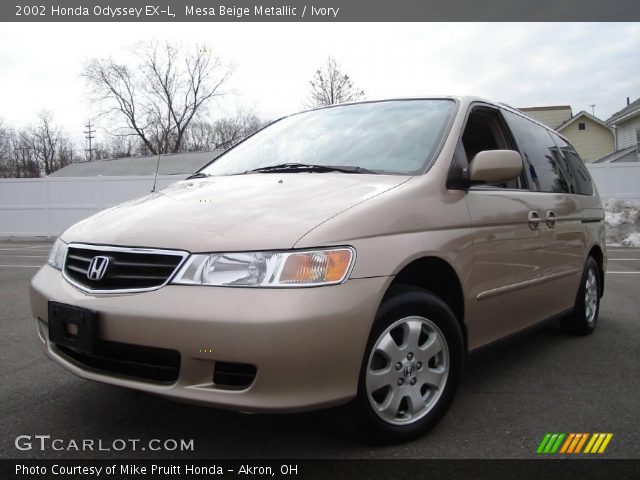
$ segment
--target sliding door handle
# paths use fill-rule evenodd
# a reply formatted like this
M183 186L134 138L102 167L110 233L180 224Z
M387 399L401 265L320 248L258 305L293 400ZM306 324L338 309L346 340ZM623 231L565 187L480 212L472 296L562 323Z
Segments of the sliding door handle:
M533 230L538 230L541 219L540 215L537 211L533 210L535 211L530 211L528 215L528 220L529 228Z

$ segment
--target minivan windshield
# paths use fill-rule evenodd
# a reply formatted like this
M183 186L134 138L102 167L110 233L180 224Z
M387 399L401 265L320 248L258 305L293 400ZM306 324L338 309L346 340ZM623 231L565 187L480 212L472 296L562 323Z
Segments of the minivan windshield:
M421 173L434 154L455 108L453 100L399 100L364 103L338 106L299 113L277 121L229 151L201 170L195 177L249 173L270 173L325 172L407 174Z

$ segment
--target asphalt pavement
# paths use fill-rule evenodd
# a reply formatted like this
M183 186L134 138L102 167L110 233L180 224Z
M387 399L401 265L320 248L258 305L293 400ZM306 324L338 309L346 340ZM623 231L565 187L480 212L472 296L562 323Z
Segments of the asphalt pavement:
M337 408L295 415L249 415L178 403L142 393L82 380L50 361L39 350L28 302L28 282L47 257L50 242L0 242L0 450L0 458L181 458L535 458L537 446L546 432L610 432L614 435L604 455L608 458L640 458L640 249L610 248L606 286L597 331L587 338L566 335L552 323L471 355L462 385L452 408L436 429L416 441L396 446L374 447L363 444L351 429L348 408ZM102 439L108 446L116 439L193 439L194 451L154 452L148 451L96 452L17 450L14 439L20 435L48 435L68 441L74 439Z

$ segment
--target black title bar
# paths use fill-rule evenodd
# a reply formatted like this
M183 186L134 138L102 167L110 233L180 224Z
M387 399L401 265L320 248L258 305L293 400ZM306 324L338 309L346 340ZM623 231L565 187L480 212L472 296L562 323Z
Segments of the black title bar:
M525 460L345 460L334 459L320 460L271 459L168 460L20 460L0 460L0 477L4 480L49 480L58 478L62 480L144 480L164 479L168 480L229 479L248 478L281 480L286 479L304 480L311 479L365 479L369 480L388 479L398 480L410 478L436 480L440 479L453 480L501 479L538 480L555 478L588 480L593 479L614 478L618 480L637 480L640 469L640 460L576 459L554 460L541 458Z
M638 0L399 0L279 0L84 0L15 0L0 2L0 21L31 22L271 22L397 22L472 21L495 22L516 21L523 22L584 21L590 22L611 21L640 21L640 9Z

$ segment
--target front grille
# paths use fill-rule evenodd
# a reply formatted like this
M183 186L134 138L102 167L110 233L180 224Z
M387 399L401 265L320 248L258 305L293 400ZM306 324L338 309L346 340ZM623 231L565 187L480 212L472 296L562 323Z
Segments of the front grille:
M72 244L68 249L64 269L64 273L68 280L83 289L94 292L107 291L137 291L157 288L163 285L170 279L187 255L187 252L179 251L136 248L113 247ZM98 256L108 258L108 263L102 277L98 279L91 279L88 274L92 260Z
M174 350L107 341L98 341L94 348L94 352L90 354L84 353L62 345L56 344L56 348L63 354L73 360L93 370L117 374L137 379L163 383L173 383L178 379L180 366L180 353Z

